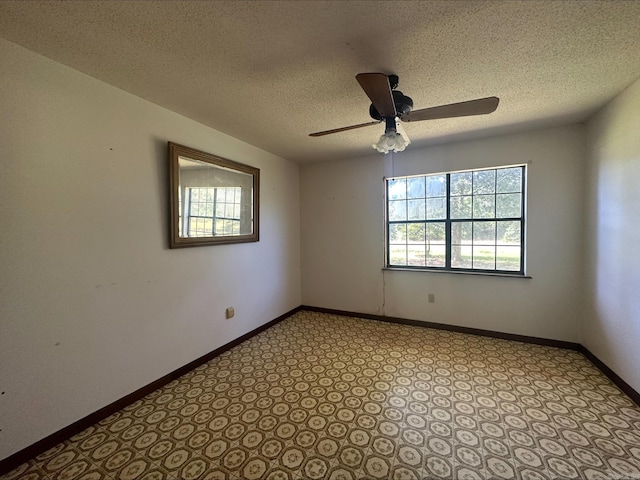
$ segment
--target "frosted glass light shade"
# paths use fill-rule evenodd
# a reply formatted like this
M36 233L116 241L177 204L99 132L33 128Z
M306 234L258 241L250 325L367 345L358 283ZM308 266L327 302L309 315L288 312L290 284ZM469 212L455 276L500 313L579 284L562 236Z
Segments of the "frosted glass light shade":
M389 129L381 136L377 143L371 146L380 153L386 154L391 151L396 152L402 152L411 141L406 137L394 130Z

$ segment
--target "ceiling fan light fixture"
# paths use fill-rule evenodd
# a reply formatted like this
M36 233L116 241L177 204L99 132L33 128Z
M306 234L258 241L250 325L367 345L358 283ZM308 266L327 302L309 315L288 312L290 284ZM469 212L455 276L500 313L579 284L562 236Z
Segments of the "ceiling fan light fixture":
M410 139L395 129L387 129L384 134L380 136L379 141L371 146L380 153L386 154L390 152L402 152L411 143Z

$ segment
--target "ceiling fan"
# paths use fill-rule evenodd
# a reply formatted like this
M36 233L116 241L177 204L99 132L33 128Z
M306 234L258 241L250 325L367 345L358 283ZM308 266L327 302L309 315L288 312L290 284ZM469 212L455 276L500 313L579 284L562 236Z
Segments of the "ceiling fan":
M356 79L369 98L372 103L369 109L370 115L375 121L313 133L309 136L317 137L350 130L385 122L385 132L373 147L381 153L396 152L403 151L410 142L398 121L408 122L488 114L496 110L500 99L495 96L416 110L413 110L413 100L396 89L400 78L396 75L388 75L381 73L361 73L356 75Z

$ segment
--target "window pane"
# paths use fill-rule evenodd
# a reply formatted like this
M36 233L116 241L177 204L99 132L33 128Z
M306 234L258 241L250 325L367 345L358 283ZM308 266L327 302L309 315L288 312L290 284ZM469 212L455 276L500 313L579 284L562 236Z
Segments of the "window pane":
M425 198L425 177L416 177L414 178L407 179L407 193L408 191L407 198Z
M521 216L521 193L516 193L514 194L500 194L496 195L496 217L508 218L519 217Z
M495 246L473 246L473 268L478 269L495 270Z
M389 220L394 221L402 221L407 219L406 202L405 200L399 200L395 201L389 201Z
M234 205L232 204L226 204L225 211L225 217L228 218L233 218L234 214Z
M495 218L495 195L473 195L473 218Z
M427 247L426 266L433 267L445 267L446 247L445 245L431 245Z
M445 239L445 223L428 223L426 231L427 237L427 241L434 243L443 243L444 245Z
M390 200L402 199L406 198L406 179L398 179L394 180L388 180L388 195Z
M197 237L198 236L204 236L205 234L204 229L203 231L204 225L203 227L202 219L196 218L189 218L189 236Z
M199 189L190 188L190 198L192 202L196 202L199 201Z
M522 188L522 167L514 167L497 170L497 192L502 193L521 192Z
M450 200L450 214L452 219L472 218L472 196L464 196L462 197L452 197Z
M425 220L425 199L419 200L408 200L408 220Z
M450 175L450 187L452 196L469 195L472 193L472 172L467 172L465 173L454 173Z
M446 219L446 198L429 198L427 201L427 219L432 220Z
M471 245L457 245L453 244L451 250L451 268L472 268L472 249Z
M408 259L406 263L410 266L425 266L426 264L425 246L424 244L420 246L416 245L412 245L408 247L407 254Z
M497 249L496 265L496 269L501 270L516 271L520 271L520 257L521 251L520 247L506 246L498 246Z
M226 189L224 188L217 188L216 191L216 200L219 202L226 202Z
M474 195L481 194L495 193L496 170L486 170L484 171L479 171L473 172L473 191Z
M414 223L407 225L407 231L408 243L420 243L425 244L425 232L426 228L424 223Z
M224 213L225 207L224 203L218 203L217 202L216 207L215 217L224 217Z
M404 245L390 245L389 253L390 261L390 265L398 265L402 266L407 264L407 247Z
M495 234L496 222L474 222L473 231L473 245L495 245Z
M389 226L389 243L400 243L404 244L406 241L406 224L393 224Z
M436 176L430 176L426 177L427 197L442 197L446 196L446 175L438 175Z
M453 222L451 228L451 242L454 244L472 244L472 222Z
M503 245L520 245L521 241L521 225L519 221L501 221L497 223L497 243Z

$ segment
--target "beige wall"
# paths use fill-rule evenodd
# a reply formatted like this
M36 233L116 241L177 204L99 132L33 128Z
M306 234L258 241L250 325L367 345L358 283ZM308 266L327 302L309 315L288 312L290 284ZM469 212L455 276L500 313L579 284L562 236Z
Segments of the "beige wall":
M298 166L0 39L0 282L0 405L0 459L19 450L292 309L300 304L299 173ZM168 140L261 168L261 235L259 243L168 250ZM227 306L235 306L236 317L225 321L224 312Z
M586 277L584 321L582 343L637 391L640 391L640 79L606 106L588 124L590 158L589 162L586 203L586 242L585 257Z
M581 296L582 223L582 201L584 177L585 136L583 126L576 125L419 149L411 148L393 158L375 153L363 158L304 165L301 169L303 303L307 305L392 316L570 341L579 341L578 313ZM528 181L527 272L532 278L526 279L425 272L384 271L384 217L383 176L418 174L514 164L529 163ZM435 294L435 304L427 303L427 293Z

